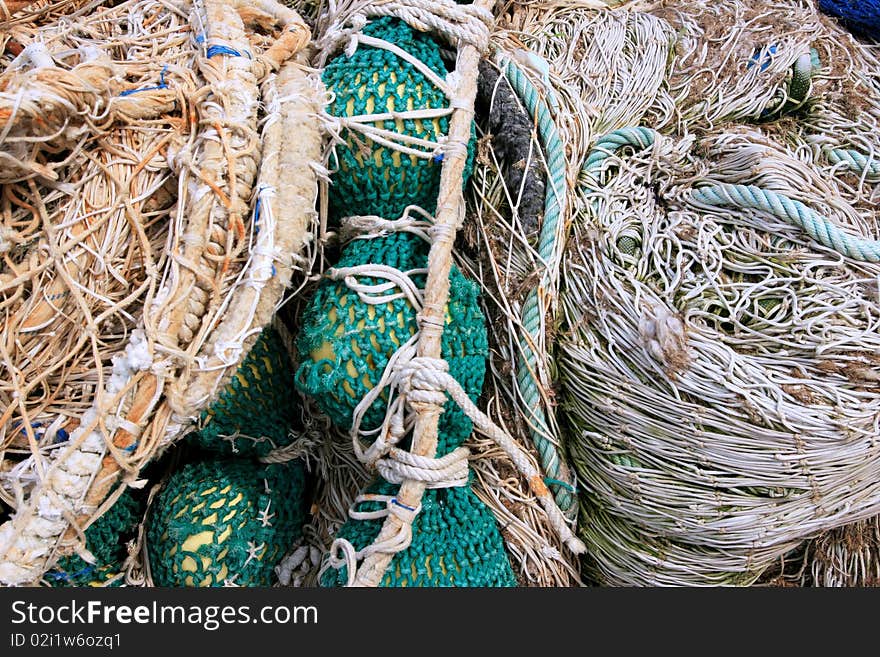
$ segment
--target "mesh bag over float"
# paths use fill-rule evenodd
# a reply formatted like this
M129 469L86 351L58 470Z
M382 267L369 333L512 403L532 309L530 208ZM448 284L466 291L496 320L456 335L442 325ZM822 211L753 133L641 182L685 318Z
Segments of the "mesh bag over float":
M278 448L290 445L292 438L291 429L298 409L292 375L293 367L285 345L276 329L270 326L264 330L238 369L209 408L202 413L197 430L189 435L189 441L204 449L221 454L242 457L263 457Z
M156 586L269 586L274 579L274 567L300 534L304 518L304 470L301 462L265 465L248 460L231 458L190 463L174 473L156 498L147 522L147 546L151 576Z
M382 40L401 50L417 61L417 65L399 53L363 42L352 55L341 54L330 60L322 73L322 80L334 97L327 109L334 116L357 120L358 131L352 125L340 135L346 141L335 149L338 168L328 193L331 215L336 218L355 215L375 215L387 219L395 219L403 215L408 205L417 205L432 214L436 208L443 154L438 148L448 131L447 95L444 91L447 71L438 46L429 34L416 32L403 21L391 17L375 19L363 27L363 35ZM464 181L473 162L474 145L470 144ZM380 143L388 138L387 134L377 133L378 128L394 134L395 145ZM406 113L407 118L394 118L392 114ZM370 116L376 116L378 120L367 122Z
M413 298L382 287L384 268L409 273L412 286L422 287L429 246L420 236L398 232L387 237L353 240L344 250L335 268L320 286L306 312L297 345L302 359L296 382L336 424L348 430L355 418L365 433L382 428L389 397L381 380L399 349L412 344L417 327ZM515 583L494 518L471 491L466 478L462 486L426 491L412 526L412 544L395 556L381 584L388 586L435 586L444 585L501 586ZM484 317L477 302L478 289L454 267L450 274L450 292L441 352L449 365L449 372L475 401L482 387L488 350ZM348 542L360 552L376 539L388 505L399 504L395 495L399 486L382 480L370 487L349 514L353 517L335 536ZM472 423L452 401L447 403L439 423L438 459L453 453L470 434ZM347 583L350 573L344 568L327 571L321 582L326 585ZM358 290L376 289L375 301L365 301L348 282L356 276ZM362 400L376 390L383 391L365 410ZM368 275L371 267L380 267L379 277Z

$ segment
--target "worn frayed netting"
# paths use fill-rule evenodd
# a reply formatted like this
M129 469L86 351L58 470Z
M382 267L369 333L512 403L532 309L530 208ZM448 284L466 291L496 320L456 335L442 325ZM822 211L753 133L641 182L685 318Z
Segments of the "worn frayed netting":
M203 413L188 440L206 450L228 456L264 457L282 450L294 441L289 429L293 426L297 409L292 376L293 366L286 347L276 329L270 326L264 330L239 367L212 404Z
M870 181L877 138L878 62L806 2L696 4L628 5L652 13L598 12L582 33L597 30L590 42L601 48L621 21L634 36L640 24L656 24L659 34L671 35L668 50L633 36L636 54L614 71L622 79L602 90L604 76L580 77L595 110L585 109L586 123L596 126L578 183L577 209L562 271L562 322L557 356L568 450L584 491L580 533L589 546L589 574L601 583L656 585L750 584L788 553L820 533L873 517L880 509L877 443L880 397L878 393L878 271L874 255L880 230L870 203L876 188ZM834 558L808 566L824 584L848 580L820 574L844 566L871 573L861 547L827 537L809 545L811 558ZM566 76L565 60L585 44L560 42L545 54L551 71ZM641 78L641 108L615 93Z
M151 2L127 2L111 7L83 5L62 22L14 22L2 56L0 149L9 177L3 180L2 293L4 320L2 359L9 374L0 385L4 413L0 419L1 493L15 513L0 529L0 580L10 585L33 582L58 558L84 549L83 530L110 508L126 486L139 486L141 467L188 430L232 376L280 302L295 269L308 269L321 150L319 112L320 81L291 57L307 43L310 33L295 12L269 1L250 5L215 0L172 6ZM22 137L34 122L45 128L24 152Z

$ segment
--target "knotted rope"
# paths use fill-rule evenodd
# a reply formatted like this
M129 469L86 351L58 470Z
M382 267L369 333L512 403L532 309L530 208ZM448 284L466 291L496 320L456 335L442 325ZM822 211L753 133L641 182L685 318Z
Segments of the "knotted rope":
M448 363L443 359L414 355L418 333L392 356L380 381L356 407L351 433L356 455L366 465L375 467L381 476L391 483L402 483L407 480L421 482L427 490L468 485L468 449L461 447L443 457L435 458L412 453L395 447L413 424L412 416L406 417L406 409L427 405L442 407L449 396L474 424L475 429L495 442L505 453L529 483L530 490L536 495L549 518L552 528L575 554L585 553L586 547L573 533L540 474L531 464L519 444L475 405L455 378L450 375ZM353 510L362 501L376 501L376 496L361 496L357 498L348 513L352 519L372 519L392 515L404 521L397 532L359 551L345 539L335 539L328 564L333 568L347 567L349 586L357 580L357 561L375 553L395 554L409 547L412 536L411 522L418 513L418 507L409 507L393 497L388 497L386 509L366 514ZM380 434L369 448L364 449L361 442L360 421L363 414L384 391L385 386L398 390L398 396L389 403L385 421L380 428ZM386 303L381 297L366 297L366 303ZM382 292L387 286L383 284L375 287ZM378 268L368 274L376 277Z

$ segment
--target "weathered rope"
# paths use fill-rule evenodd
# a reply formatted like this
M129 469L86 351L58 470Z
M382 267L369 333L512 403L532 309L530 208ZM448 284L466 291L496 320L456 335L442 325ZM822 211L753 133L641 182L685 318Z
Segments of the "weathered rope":
M272 78L267 85L303 102L287 102L271 111L282 124L268 132L282 138L271 156L258 162L260 150L249 148L259 137L241 125L232 126L236 111L256 118L260 95L255 93L251 106L224 81L231 68L240 73L251 66L245 52L248 40L244 31L223 26L217 33L218 42L205 43L205 39L189 39L189 28L170 30L181 59L191 59L195 49L200 69L179 80L180 66L138 62L137 52L127 51L132 63L141 65L145 75L161 71L158 85L138 84L105 102L99 98L89 105L85 116L75 112L67 123L74 134L81 129L109 131L111 120L146 119L169 110L156 100L170 98L171 106L200 121L198 128L191 124L189 144L174 140L170 134L156 145L116 142L116 135L102 135L113 158L106 175L125 188L125 218L133 231L139 230L149 282L141 287L164 285L160 295L151 287L145 297L142 328L124 331L130 339L102 352L112 354L113 370L99 366L94 395L84 394L78 426L62 439L66 442L48 452L42 448L21 466L34 462L36 482L26 499L22 490L13 519L0 527L0 582L17 584L35 581L59 545L65 549L82 541L82 525L102 512L107 503L106 491L121 477L129 487L145 483L137 479L139 468L148 460L162 437L174 440L187 425L170 421L170 392L182 374L169 361L185 360L194 376L178 399L195 395L194 404L185 408L195 414L211 399L205 391L217 389L221 375L234 367L261 323L267 323L290 280L292 265L289 254L301 250L311 233L303 235L307 222L312 219L316 187L311 176L291 175L301 162L320 159L320 134L315 130L305 134L317 112L314 87L306 69L298 65L284 66L287 58L304 45L304 23L294 20L296 13L269 0L245 8L242 3L223 3L209 0L207 9L193 13L193 32L200 35L206 26L217 27L219 15L240 24L263 19L267 13L280 24L281 36L265 51L260 74ZM172 358L157 345L155 324L168 319L168 312L151 313L181 281L165 272L157 271L149 251L148 236L141 225L145 213L163 209L163 205L148 208L145 201L157 188L140 189L147 180L161 176L158 185L169 181L168 167L190 183L180 185L181 194L190 193L189 200L216 200L222 209L209 217L213 230L190 229L181 241L188 246L207 247L210 262L217 270L182 292L186 327L199 330L187 351L171 349ZM80 234L76 222L50 220L45 229L54 242L56 231L69 230L77 237L124 242L124 234L103 235L93 217L100 212L116 212L115 207L101 208L90 196L94 181L102 182L100 174L91 177L83 195L96 211L84 214L95 226ZM87 282L77 280L84 257L68 253L76 242L68 240L64 252L68 264L57 269L73 296L81 297L80 290L98 298L103 289L88 289ZM253 225L244 225L253 203L245 178L252 178L258 163L274 182L265 184L257 199ZM208 68L213 75L205 75L217 85L211 111L189 113L185 102L202 103L206 96L196 92ZM211 142L220 174L216 177L201 175L197 136ZM185 198L180 199L182 215L167 229L173 239L180 239L186 225ZM224 296L209 307L197 307L204 286ZM106 340L95 328L105 316L95 314L82 340ZM51 57L31 56L47 68L36 72L54 75L64 69L51 66ZM193 271L206 263L178 262L183 270ZM11 119L0 128L6 137L13 131ZM122 305L104 312L129 316ZM25 417L26 387L22 385L21 415ZM117 278L128 272L111 269L100 270ZM172 84L165 83L166 68L176 75ZM121 37L122 44L137 43L132 34ZM132 3L124 3L118 12L127 16ZM228 253L232 242L247 253ZM136 325L140 305L133 308L131 322ZM3 238L14 244L20 237L3 233ZM131 134L151 132L133 124ZM59 313L50 296L45 304ZM106 24L115 31L115 15ZM225 225L223 219L235 214L237 218ZM164 233L153 247L167 242ZM128 257L139 262L141 255L135 252ZM132 291L126 304L143 290ZM155 51L156 44L150 38L148 50ZM87 382L67 384L89 388ZM128 157L145 158L128 164ZM111 262L97 260L105 269ZM95 85L102 94L106 91L102 85ZM244 167L246 176L235 176ZM221 264L218 254L228 256ZM161 9L149 19L163 15ZM164 16L177 16L177 9ZM88 369L76 362L75 369Z
M388 17L400 18L418 32L429 32L446 40L453 46L459 48L465 45L470 45L482 53L487 51L489 40L489 26L495 21L491 11L477 4L467 5L458 4L455 0L366 0L338 10L334 1L327 15L330 25L324 32L326 36L316 44L324 58L341 43L351 38L359 32L369 18Z
M783 194L760 188L754 185L722 184L704 186L693 190L690 195L690 200L695 206L703 208L722 207L749 208L762 211L803 229L814 239L823 245L853 259L870 262L880 262L880 241L849 235L800 201L790 198Z
M546 361L539 363L538 348L558 276L558 268L565 242L564 224L561 220L564 209L567 185L566 178L567 171L565 148L550 110L540 93L521 68L508 57L499 62L506 78L537 122L538 131L544 146L549 174L549 182L544 203L544 216L539 239L538 253L543 269L539 283L531 289L523 304L522 315L523 328L528 335L520 343L519 362L517 368L517 382L528 418L530 436L540 456L542 466L548 477L561 482L552 484L558 505L570 516L576 513L577 499L572 491L571 474L559 453L559 446L548 437L550 431L544 409L546 404L541 391L550 384Z
M828 146L822 149L831 164L838 164L843 163L846 168L860 175L864 175L866 180L873 182L880 182L880 161L873 156L869 157L859 151L854 149L836 148Z

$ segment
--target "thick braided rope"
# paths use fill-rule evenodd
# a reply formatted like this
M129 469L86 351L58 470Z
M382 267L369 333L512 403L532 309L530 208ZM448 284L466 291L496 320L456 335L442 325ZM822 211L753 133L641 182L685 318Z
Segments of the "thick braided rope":
M469 450L464 447L459 447L448 454L438 458L426 458L398 448L392 448L385 458L377 460L376 467L381 477L390 483L399 484L407 479L423 481L428 489L458 487L467 485L469 476L468 464Z
M695 206L713 208L722 207L751 208L765 212L803 229L815 240L825 246L853 259L870 262L880 262L880 241L862 238L848 234L801 202L781 194L752 185L742 185L725 183L705 186L692 190L690 194L690 200Z
M453 0L393 0L385 2L380 1L367 4L362 13L368 17L377 16L390 16L402 19L415 29L424 32L431 32L441 35L458 47L464 44L471 45L481 52L485 52L488 46L489 36L488 26L493 20L492 12L477 5L459 5Z
M552 288L553 270L551 263L559 261L564 244L564 224L560 219L564 210L566 182L566 164L565 149L550 111L536 88L520 68L511 59L502 62L503 73L528 110L537 120L539 134L544 146L550 181L545 198L543 222L539 239L538 254L545 267L539 284L530 291L523 305L522 316L523 327L528 336L520 342L520 353L517 371L517 384L529 417L529 430L534 444L539 453L542 467L549 478L569 484L571 476L559 454L558 446L546 437L550 433L537 381L539 376L538 358L535 349L542 327L542 319L546 314L546 303L542 303L540 293ZM574 514L578 505L570 486L553 484L557 503L568 514Z
M860 175L864 174L866 180L873 181L880 181L880 161L872 157L869 157L854 149L830 148L823 149L828 160L833 164L844 163L846 168Z

